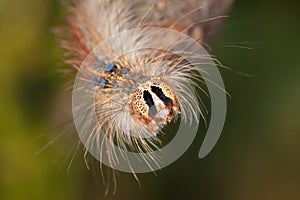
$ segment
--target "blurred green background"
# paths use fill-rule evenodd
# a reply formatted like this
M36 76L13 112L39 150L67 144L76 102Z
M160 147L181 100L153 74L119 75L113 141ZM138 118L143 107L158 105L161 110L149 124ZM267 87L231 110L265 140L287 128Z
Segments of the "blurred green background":
M183 156L172 165L157 172L157 176L151 174L143 174L139 176L142 183L141 189L131 175L119 172L117 195L104 197L104 185L95 179L93 172L86 169L81 155L76 156L69 173L67 169L73 151L67 143L76 140L71 138L55 140L56 135L65 130L64 126L53 128L70 117L70 97L64 89L65 80L57 72L61 67L59 56L52 30L61 21L60 17L64 7L59 0L30 0L24 1L10 0L0 0L0 174L0 200L35 199L79 200L84 199L198 199L215 200L224 199L233 200L300 199L300 109L300 66L299 62L300 28L300 2L284 1L237 0L228 20L215 39L212 46L213 52L224 64L234 70L221 69L227 90L230 94L227 121L221 137L215 148L206 158L199 160L197 156L203 135L199 134L192 146ZM49 141L54 141L47 149L36 155ZM233 44L252 48L252 50L229 46ZM233 70L253 75L249 76L241 75Z

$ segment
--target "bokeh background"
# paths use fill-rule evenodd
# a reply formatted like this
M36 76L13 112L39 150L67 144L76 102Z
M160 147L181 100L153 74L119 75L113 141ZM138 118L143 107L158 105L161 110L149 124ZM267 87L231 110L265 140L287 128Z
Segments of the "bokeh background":
M230 94L227 121L220 140L212 152L202 160L198 159L197 154L204 135L200 133L191 147L183 156L172 165L157 172L156 176L150 173L139 175L142 184L141 188L130 174L119 173L117 195L105 197L103 184L95 178L94 172L86 169L80 150L68 173L68 165L74 151L69 143L76 142L72 136L64 136L55 141L57 135L70 131L68 120L70 120L71 99L64 87L66 81L57 71L63 67L60 62L59 55L52 28L61 22L64 4L57 0L0 0L0 155L0 200L39 199L73 200L90 199L198 199L215 200L219 199L238 200L280 200L284 199L293 200L300 199L300 66L299 62L300 28L299 24L300 16L298 1L285 1L237 0L227 21L216 37L212 45L212 53L232 70L221 69L227 90Z

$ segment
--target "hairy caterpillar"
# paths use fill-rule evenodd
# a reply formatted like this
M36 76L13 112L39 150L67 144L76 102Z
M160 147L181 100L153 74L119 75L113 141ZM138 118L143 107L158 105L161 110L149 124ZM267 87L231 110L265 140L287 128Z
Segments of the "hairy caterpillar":
M76 0L70 7L66 24L58 29L61 47L65 50L64 57L64 62L74 68L65 72L76 80L73 89L73 111L75 123L81 140L86 149L86 154L90 154L105 164L115 169L137 173L145 171L143 167L137 169L136 165L148 166L150 172L156 170L162 160L156 152L160 147L160 142L157 136L165 126L179 117L189 125L194 126L204 114L193 88L198 86L201 71L205 73L205 68L198 68L193 65L210 65L214 61L200 46L210 40L210 34L225 16L221 16L229 7L231 0L157 0L153 1L139 0ZM133 152L140 162L134 163L130 157ZM126 167L122 167L122 158L127 162Z

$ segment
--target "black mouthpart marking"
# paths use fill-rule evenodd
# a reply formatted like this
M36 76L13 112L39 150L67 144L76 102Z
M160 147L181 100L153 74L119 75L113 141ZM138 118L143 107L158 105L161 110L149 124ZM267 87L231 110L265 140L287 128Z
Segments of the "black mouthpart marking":
M151 91L156 94L159 99L167 106L173 106L173 100L165 96L161 88L155 86L151 86Z
M148 104L149 110L149 114L151 117L155 116L155 115L157 112L156 107L155 107L153 99L151 95L148 91L145 90L143 93L143 97L146 102L147 106Z

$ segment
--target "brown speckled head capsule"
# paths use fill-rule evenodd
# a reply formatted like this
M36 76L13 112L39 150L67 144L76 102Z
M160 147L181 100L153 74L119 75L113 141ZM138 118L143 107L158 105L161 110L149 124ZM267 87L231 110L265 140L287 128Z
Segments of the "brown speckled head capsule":
M178 101L175 95L172 91L171 88L164 83L160 80L150 80L145 83L141 84L133 93L130 98L129 106L131 111L132 116L137 119L148 127L151 132L155 135L157 130L164 125L170 122L173 118L179 111L179 106Z

